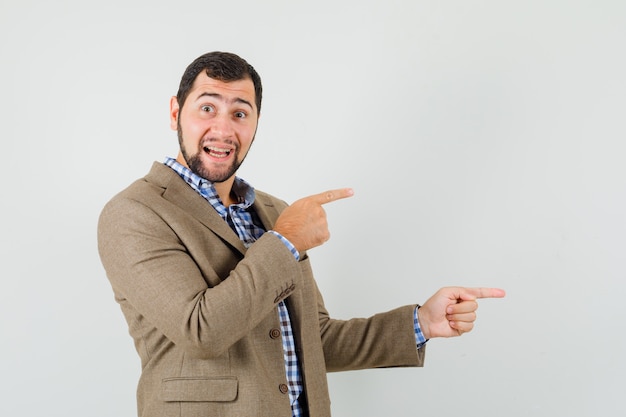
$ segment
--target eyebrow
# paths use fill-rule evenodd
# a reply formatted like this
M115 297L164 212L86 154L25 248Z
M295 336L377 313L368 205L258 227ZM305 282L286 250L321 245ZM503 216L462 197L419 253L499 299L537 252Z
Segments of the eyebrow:
M210 97L215 98L222 101L226 101L224 97L220 94L216 93L202 92L204 93L199 94L196 100L198 100L203 97L207 96ZM244 99L237 97L231 102L246 104L252 109L254 109L253 105L248 101Z

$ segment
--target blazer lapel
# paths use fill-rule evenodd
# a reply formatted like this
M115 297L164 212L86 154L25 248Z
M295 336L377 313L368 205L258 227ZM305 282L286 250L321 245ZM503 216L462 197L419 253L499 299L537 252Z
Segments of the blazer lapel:
M164 188L163 198L178 206L208 228L226 242L243 254L246 252L246 248L236 234L203 197L196 192L172 169L161 163L155 162L150 172L146 177L148 181L156 184Z

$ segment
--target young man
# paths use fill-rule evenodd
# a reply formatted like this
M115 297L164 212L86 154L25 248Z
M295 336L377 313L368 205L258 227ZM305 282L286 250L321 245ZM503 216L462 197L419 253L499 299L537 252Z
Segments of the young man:
M352 195L352 189L337 189L304 198L291 205L255 189L235 175L253 143L260 114L262 91L259 75L245 60L231 53L211 52L196 59L185 71L176 97L172 97L170 105L171 128L178 131L180 151L176 159L168 158L162 163L154 163L149 173L114 197L102 211L98 227L99 252L117 301L122 308L143 367L137 394L139 416L175 416L303 416L318 417L331 415L326 372L380 367L423 366L425 345L428 338L457 336L472 329L478 297L504 297L503 290L486 288L442 288L422 306L408 305L364 319L340 320L331 319L316 285L306 251L324 243L329 237L323 205Z

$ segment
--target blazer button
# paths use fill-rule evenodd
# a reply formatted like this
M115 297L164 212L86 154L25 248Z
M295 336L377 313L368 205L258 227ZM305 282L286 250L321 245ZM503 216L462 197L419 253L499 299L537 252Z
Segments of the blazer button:
M288 386L285 384L280 384L279 387L279 389L282 394L286 394L288 391Z
M275 339L279 338L281 336L281 332L279 329L275 328L274 328L269 331L270 338Z

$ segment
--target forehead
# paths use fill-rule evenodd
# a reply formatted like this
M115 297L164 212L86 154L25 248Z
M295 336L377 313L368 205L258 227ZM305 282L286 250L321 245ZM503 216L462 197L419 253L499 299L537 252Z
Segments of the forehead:
M189 93L188 98L195 101L205 93L216 94L229 101L238 100L243 100L249 102L255 107L255 91L253 81L249 78L226 82L209 77L203 70L196 78Z

